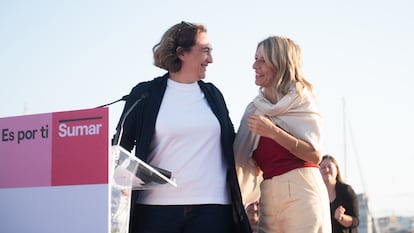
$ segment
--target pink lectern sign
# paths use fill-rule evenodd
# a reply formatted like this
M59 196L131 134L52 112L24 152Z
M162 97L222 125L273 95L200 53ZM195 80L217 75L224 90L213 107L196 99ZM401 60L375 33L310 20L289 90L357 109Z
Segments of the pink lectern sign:
M0 227L3 232L95 232L100 233L109 231L109 190L108 186L109 142L109 129L108 108L90 109L0 118Z

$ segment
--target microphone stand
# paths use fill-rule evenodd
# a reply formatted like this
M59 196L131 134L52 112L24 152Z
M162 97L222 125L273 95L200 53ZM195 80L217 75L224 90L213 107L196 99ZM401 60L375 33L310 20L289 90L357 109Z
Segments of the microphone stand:
M132 105L126 112L123 117L121 121L121 124L115 134L113 140L113 145L115 145L119 146L120 144L121 139L123 131L124 125L125 122L128 115L130 114L137 104L145 98L145 95L143 95L143 96L135 101Z
M121 123L115 134L113 138L112 145L123 147L120 144L124 128L124 124L129 114L133 111L137 104L143 100L145 97L146 99L146 94L143 94L140 98L135 101L127 111L126 111L121 120ZM146 183L152 181L161 184L167 183L168 182L160 178L155 174L151 171L143 166L139 166L136 172L136 176L142 180ZM161 174L170 179L172 175L172 172L158 167L153 165L148 165L151 167L156 170Z
M105 104L97 107L95 108L102 108L113 104L121 101L126 101L128 99L129 95L124 95L123 97L117 100L110 103Z

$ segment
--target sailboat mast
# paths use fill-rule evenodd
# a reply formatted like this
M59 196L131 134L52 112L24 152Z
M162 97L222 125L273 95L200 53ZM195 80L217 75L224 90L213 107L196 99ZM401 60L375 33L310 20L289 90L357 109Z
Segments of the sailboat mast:
M345 102L345 98L344 96L342 100L343 112L343 129L344 151L344 164L343 175L345 180L347 180L347 141L346 120L346 111Z

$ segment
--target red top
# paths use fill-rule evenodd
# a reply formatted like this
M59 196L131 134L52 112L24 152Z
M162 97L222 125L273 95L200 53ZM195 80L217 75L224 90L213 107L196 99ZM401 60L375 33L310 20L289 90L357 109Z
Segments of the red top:
M290 152L280 145L273 140L267 137L260 137L257 149L253 153L253 158L259 166L263 172L263 178L266 179L272 178L274 176L280 175L290 171L297 168L310 167L314 167L318 168L319 166L309 162L307 162L295 156Z

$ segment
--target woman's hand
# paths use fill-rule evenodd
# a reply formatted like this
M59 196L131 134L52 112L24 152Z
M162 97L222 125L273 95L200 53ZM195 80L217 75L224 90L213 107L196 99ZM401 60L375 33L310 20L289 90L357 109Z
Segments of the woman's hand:
M338 207L335 211L334 215L335 219L340 220L342 220L344 214L346 210L342 205Z
M315 150L310 143L295 137L273 123L268 117L261 115L249 115L247 121L248 126L249 130L256 134L260 136L267 137L272 139L287 150L297 157L305 161L315 164L319 164L321 160L321 156L320 152Z
M264 116L260 115L249 115L248 118L248 126L251 131L258 135L270 138L274 135L274 133L278 128L277 126L273 124L270 119Z
M257 233L258 231L259 212L259 206L258 202L254 202L250 204L246 207L246 212L252 229L253 233Z

